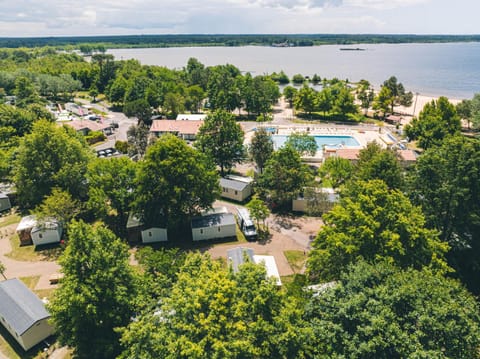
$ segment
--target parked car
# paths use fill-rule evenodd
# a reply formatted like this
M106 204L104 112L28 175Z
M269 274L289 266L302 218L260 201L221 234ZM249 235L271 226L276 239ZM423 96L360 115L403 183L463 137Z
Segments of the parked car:
M248 209L244 208L237 208L237 219L240 229L245 236L247 240L256 240L257 236L257 231L255 226L250 216Z

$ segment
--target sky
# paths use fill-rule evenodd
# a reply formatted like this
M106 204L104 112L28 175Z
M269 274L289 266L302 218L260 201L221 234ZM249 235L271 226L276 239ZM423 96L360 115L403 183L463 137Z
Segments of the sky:
M84 0L80 1L62 0L0 0L0 37L65 36L94 35L161 34L292 34L296 33L401 34L480 34L480 22L477 17L480 12L480 0L266 0Z

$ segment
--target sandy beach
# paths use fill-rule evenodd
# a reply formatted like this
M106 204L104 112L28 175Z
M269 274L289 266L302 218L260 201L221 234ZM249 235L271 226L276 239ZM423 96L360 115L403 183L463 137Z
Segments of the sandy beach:
M408 107L400 106L395 106L395 111L403 115L407 116L416 117L422 110L425 104L429 103L433 100L437 100L440 96L435 97L433 96L428 96L419 94L417 95L414 94L412 105ZM449 98L450 102L455 105L461 101L461 99L455 99Z

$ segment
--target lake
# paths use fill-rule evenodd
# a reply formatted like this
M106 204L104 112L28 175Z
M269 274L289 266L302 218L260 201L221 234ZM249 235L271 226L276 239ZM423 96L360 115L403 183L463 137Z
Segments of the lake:
M254 75L266 74L283 70L289 76L299 73L310 76L316 73L323 78L332 78L347 79L352 82L367 78L377 89L383 81L393 75L404 84L406 90L432 96L444 95L451 98L471 98L474 93L480 92L480 43L446 43L444 44L364 44L347 46L341 45L329 45L309 47L292 47L280 48L255 46L233 47L196 47L129 49L112 49L107 52L113 54L117 60L138 59L142 64L165 66L169 68L183 68L190 57L194 57L207 66L231 63L244 72L250 72ZM365 51L341 51L340 48L363 48Z

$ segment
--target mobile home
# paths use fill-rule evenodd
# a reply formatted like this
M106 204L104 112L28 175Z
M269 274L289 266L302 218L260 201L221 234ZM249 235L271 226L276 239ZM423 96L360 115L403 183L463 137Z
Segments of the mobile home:
M243 202L252 195L253 187L253 179L248 177L236 176L231 175L220 179L221 197L234 200L239 202Z
M127 223L127 229L129 241L134 242L140 241L143 243L147 243L164 242L168 241L167 229L166 226L145 226L137 215L130 214Z
M191 222L192 236L193 241L197 241L215 239L232 237L236 237L236 224L234 215L230 213L215 213L202 216L194 217Z

